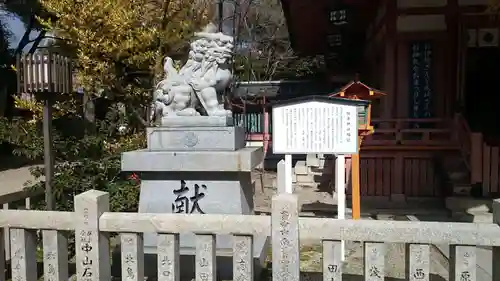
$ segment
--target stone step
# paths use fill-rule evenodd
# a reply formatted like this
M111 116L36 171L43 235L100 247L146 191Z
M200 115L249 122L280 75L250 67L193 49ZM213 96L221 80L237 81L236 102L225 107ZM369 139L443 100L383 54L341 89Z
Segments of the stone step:
M331 169L326 169L315 167L306 167L301 164L297 164L294 168L294 174L297 175L312 175L317 176L328 175L332 175L332 173Z
M334 180L331 176L327 175L315 174L309 174L305 175L294 175L295 177L295 183L320 183L329 182Z
M452 212L451 216L453 220L455 220L461 222L485 223L493 223L493 214L491 213L482 212L472 213L456 212Z
M333 173L333 169L324 167L323 168L317 167L309 167L309 171L312 173L319 174L325 174L332 175Z
M311 167L319 167L321 165L320 160L317 156L316 154L307 154L306 157L306 166Z
M314 175L308 174L304 175L301 174L297 175L296 176L296 183L315 183L315 179Z
M296 162L294 169L294 173L297 175L306 175L310 173L309 169L306 164L306 161L304 160L300 160Z
M483 213L491 212L492 208L492 199L476 199L468 197L447 197L445 200L445 205L447 209L453 212L462 212L472 214L484 212Z
M296 186L297 190L313 189L317 189L320 185L320 183L312 182L306 182L298 183L298 182L293 184Z

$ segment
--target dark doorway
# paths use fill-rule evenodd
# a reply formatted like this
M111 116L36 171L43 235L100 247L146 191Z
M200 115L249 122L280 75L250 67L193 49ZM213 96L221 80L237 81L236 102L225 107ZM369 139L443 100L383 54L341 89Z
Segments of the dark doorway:
M467 51L467 58L465 78L465 101L464 112L472 131L482 132L487 142L500 144L500 127L497 121L500 111L500 95L498 87L500 80L500 49L496 47L470 48Z

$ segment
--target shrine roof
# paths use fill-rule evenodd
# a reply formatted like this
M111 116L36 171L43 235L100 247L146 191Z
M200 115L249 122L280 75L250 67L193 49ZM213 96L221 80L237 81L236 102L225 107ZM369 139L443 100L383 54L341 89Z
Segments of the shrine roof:
M300 97L290 99L277 101L269 103L267 106L271 107L282 106L287 106L304 103L309 102L314 102L314 101L326 103L343 105L358 106L368 106L370 103L370 101L364 100L356 100L336 97L332 97L325 95L312 95L308 96Z
M328 11L331 11L335 6L341 2L340 0L317 0L313 1L291 0L281 0L283 12L285 17L288 29L290 42L294 51L303 55L309 55L324 54L327 50L327 35L331 29L328 18L329 16ZM353 15L349 30L349 34L353 35L357 33L364 34L368 25L379 5L380 0L343 0L341 5L346 5L356 11Z
M362 88L368 91L368 96L373 98L377 98L386 95L386 93L381 90L371 87L359 81L354 81L354 80L342 87L337 91L331 94L328 95L331 97L336 97L334 96L341 97L347 96L362 97L366 97L361 95L359 96L353 94L357 89Z

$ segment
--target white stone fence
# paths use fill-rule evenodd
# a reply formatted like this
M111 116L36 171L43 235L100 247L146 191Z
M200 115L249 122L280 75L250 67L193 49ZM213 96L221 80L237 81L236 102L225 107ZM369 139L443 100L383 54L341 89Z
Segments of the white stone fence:
M12 208L23 209L31 209L32 199L33 198L39 197L44 194L43 190L31 191L21 190L19 191L11 192L0 196L0 203L4 209L2 210L7 210ZM10 233L8 227L4 227L3 236L5 248L3 252L5 252L5 258L7 261L10 260Z
M11 272L13 281L37 281L37 230L42 230L43 246L43 270L46 281L68 281L68 249L65 231L75 231L77 280L88 281L111 281L109 232L120 232L122 252L121 261L122 280L135 281L144 281L143 233L158 233L158 281L178 281L180 276L179 233L193 232L197 234L196 253L196 281L216 281L215 256L215 234L233 234L233 261L235 281L249 281L253 279L252 243L254 235L272 236L272 281L299 281L299 239L320 240L323 246L323 281L342 281L342 264L340 254L340 240L364 241L364 252L365 281L384 280L385 243L407 243L407 278L412 281L429 280L430 264L430 244L453 244L450 274L457 281L476 281L476 246L493 246L493 280L500 280L500 226L496 224L356 220L339 220L327 218L299 218L298 202L296 195L282 194L272 197L272 216L224 215L203 214L199 215L128 213L109 212L109 194L93 189L75 197L75 212L20 210L0 210L0 227L9 227L11 250ZM500 200L494 201L495 221L500 221ZM4 251L5 245L0 238L0 252ZM0 267L6 263L0 260Z

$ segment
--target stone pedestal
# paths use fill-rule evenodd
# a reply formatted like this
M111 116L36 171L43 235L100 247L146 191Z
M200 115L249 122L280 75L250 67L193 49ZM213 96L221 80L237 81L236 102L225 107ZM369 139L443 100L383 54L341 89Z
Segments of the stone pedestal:
M164 119L162 127L148 128L148 149L127 152L122 155L122 170L140 173L141 185L139 212L149 213L238 214L252 215L254 208L253 200L254 186L251 180L251 170L262 162L263 152L262 148L245 148L245 131L240 127L231 126L232 119L200 116L196 117L176 117ZM232 237L228 235L217 236L217 264L219 277L226 280L232 279ZM194 277L195 236L191 233L181 233L180 241L181 257L181 275L186 278ZM144 233L144 243L146 258L146 275L156 277L156 233ZM266 237L256 237L254 241L255 269L257 273L263 264L267 255L268 241ZM119 249L115 255L119 259ZM182 126L184 121L189 126Z

